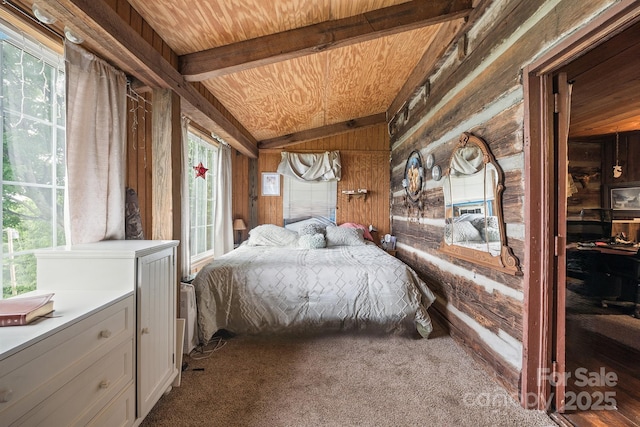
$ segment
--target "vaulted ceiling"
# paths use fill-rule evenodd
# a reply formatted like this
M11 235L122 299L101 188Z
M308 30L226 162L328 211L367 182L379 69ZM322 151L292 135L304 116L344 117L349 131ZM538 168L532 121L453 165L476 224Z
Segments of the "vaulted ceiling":
M128 0L34 0L58 19L52 28L60 34L67 24L86 38L83 45L150 86L173 89L182 99L183 110L204 127L219 134L243 153L255 157L259 148L280 147L345 131L353 128L388 122L437 69L448 49L461 38L463 31L489 1L475 0ZM575 81L571 123L571 136L585 136L638 129L640 105L636 96L639 81L637 67L629 67L630 59L638 56L638 43L617 40L637 40L638 25L626 31L631 37L618 36L566 67L570 80ZM131 28L142 25L141 19L158 34L144 37ZM33 0L9 0L25 12L30 15ZM215 97L213 104L189 83L198 82Z
M461 22L470 11L471 1L343 0L248 0L232 2L225 0L130 0L131 4L180 57L180 71L188 81L201 81L264 147L280 137L361 119L365 123L386 121L385 113L443 25L453 20Z
M324 136L357 127L387 122L388 116L396 113L436 66L446 51L459 36L476 0L236 0L129 0L129 4L179 58L174 70L166 70L166 64L160 64L175 90L190 104L201 104L183 82L201 82L242 127L241 131L226 133L238 137L245 149L250 144L260 148L274 147ZM151 68L159 59L142 48L121 22L115 22L124 0L36 0L45 9L71 25L88 40L83 44L130 72L140 69L139 63ZM116 40L135 54L146 58L124 58L108 48ZM30 12L33 0L15 0ZM158 75L151 75L146 81L156 82Z

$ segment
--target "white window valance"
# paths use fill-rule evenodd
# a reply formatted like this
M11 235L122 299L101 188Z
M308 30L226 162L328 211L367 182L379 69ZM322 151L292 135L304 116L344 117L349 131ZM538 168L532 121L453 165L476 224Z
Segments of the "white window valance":
M339 181L341 178L341 163L339 151L327 151L323 153L303 153L281 152L282 159L277 169L278 173L304 181Z

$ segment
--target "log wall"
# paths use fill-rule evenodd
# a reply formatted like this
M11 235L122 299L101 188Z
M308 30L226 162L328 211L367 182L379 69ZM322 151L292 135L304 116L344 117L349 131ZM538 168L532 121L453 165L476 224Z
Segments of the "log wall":
M439 248L444 232L444 211L442 181L435 181L428 175L425 184L424 209L405 204L405 192L401 184L407 159L412 150L419 150L424 159L429 154L435 155L435 163L446 169L449 157L462 132L470 132L486 141L504 172L503 210L508 242L526 274L527 268L524 216L525 184L524 128L525 116L522 69L573 31L615 3L608 0L584 0L578 9L572 0L515 0L510 2L490 1L480 2L482 16L472 16L465 31L466 43L456 43L450 48L437 73L425 77L429 91L407 100L405 109L391 119L391 209L392 231L398 238L398 256L417 270L439 296L434 309L451 324L451 335L461 342L514 397L518 397L520 373L523 361L524 279L451 257L440 252Z
M623 185L627 183L640 181L640 172L633 165L634 159L640 158L640 132L619 132L616 149L616 135L605 135L587 138L570 138L568 145L569 162L568 169L577 191L567 199L568 205L568 216L574 216L579 215L582 209L607 207L607 189L609 185ZM623 173L618 179L613 177L613 166L617 163L622 167Z

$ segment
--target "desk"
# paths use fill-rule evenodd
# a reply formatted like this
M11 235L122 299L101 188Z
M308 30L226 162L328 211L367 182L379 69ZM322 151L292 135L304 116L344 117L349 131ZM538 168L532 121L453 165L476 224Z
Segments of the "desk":
M582 246L578 244L567 245L567 276L581 275L590 294L602 297L602 304L605 308L610 305L624 306L634 308L634 317L640 317L640 256L637 248L625 246L606 245L602 246Z

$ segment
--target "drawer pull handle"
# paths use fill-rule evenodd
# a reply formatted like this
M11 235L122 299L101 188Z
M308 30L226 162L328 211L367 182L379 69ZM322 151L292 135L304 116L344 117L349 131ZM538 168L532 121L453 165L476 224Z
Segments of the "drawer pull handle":
M148 327L146 327L142 329L141 332L143 334L149 334L150 332Z
M105 389L109 388L110 384L110 381L106 380L104 380L100 382L99 387L101 389Z
M113 333L109 330L102 330L99 335L100 338L109 338L112 334Z
M2 389L4 390L0 390L0 403L5 403L10 401L12 397L13 393L14 392L10 389Z

